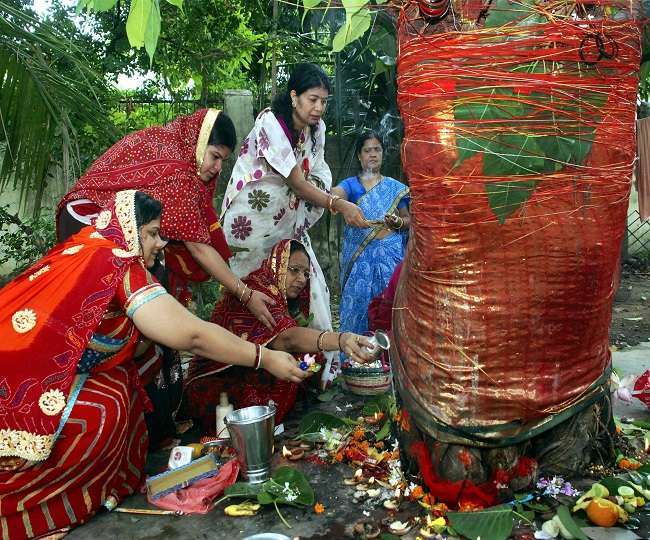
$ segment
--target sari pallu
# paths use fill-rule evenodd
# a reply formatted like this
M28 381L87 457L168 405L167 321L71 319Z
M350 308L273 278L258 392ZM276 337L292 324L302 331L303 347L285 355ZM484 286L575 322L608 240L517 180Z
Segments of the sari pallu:
M137 372L131 358L139 333L130 321L128 313L165 290L151 281L140 260L133 191L118 192L113 209L100 212L96 227L87 227L51 252L0 291L0 356L4 366L0 383L0 458L21 458L28 461L20 470L0 472L0 527L3 537L25 538L81 523L94 513L110 495L119 500L137 487L145 456L146 438L141 401L134 398L139 388ZM118 298L123 310L121 318L114 310Z
M193 259L182 243L187 241L212 245L226 261L231 256L213 206L216 178L204 183L198 175L201 166L211 130L220 111L213 109L202 109L190 115L178 117L166 126L155 126L131 133L120 140L97 159L60 202L57 211L57 224L61 212L69 201L86 199L100 207L108 206L118 191L134 189L144 192L163 203L164 211L161 223L162 232L172 241L166 249L166 266L182 281L205 281L210 277Z
M267 405L270 399L276 403L276 422L280 422L294 405L300 385L285 381L281 381L262 369L256 371L250 368L222 364L202 358L194 358L190 365L184 396L184 414L198 419L204 430L212 433L215 428L215 408L219 401L219 392L226 392L236 408L258 405ZM290 240L283 240L275 246L261 267L244 278L244 283L254 290L261 291L275 300L276 304L268 307L277 323L270 331L248 311L234 295L227 293L215 307L210 321L221 326L242 338L257 344L266 345L283 332L300 324L289 312L284 286L289 258ZM298 300L299 317L304 325L310 316L310 289L309 284L302 292ZM324 357L319 354L316 360L324 364Z
M341 286L340 317L340 331L362 334L368 331L368 308L372 299L381 294L388 284L396 266L403 260L406 237L406 232L394 232L381 239L376 238L380 230L385 230L381 224L371 228L357 228L346 226L344 230L340 280ZM360 197L356 203L363 212L367 220L383 220L385 214L394 212L402 199L408 195L408 187L394 179L385 177L382 181Z

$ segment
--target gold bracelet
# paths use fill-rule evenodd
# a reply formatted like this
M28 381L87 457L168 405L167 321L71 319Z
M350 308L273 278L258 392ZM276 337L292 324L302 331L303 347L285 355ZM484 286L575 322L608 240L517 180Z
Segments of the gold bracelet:
M338 213L338 212L339 211L334 208L334 203L335 205L336 201L341 199L341 197L336 195L329 195L329 199L328 208L329 212L334 215Z
M240 302L244 303L243 302L243 299L246 294L246 292L248 288L245 284L242 283L243 285L242 291L239 297Z
M322 342L323 340L324 335L328 332L326 331L322 331L324 332L321 332L317 339L317 348L319 352L323 352L324 350Z

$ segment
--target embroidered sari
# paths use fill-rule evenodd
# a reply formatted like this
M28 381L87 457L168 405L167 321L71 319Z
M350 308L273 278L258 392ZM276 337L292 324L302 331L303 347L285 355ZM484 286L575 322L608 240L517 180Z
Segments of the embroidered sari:
M340 331L362 334L368 331L368 308L371 300L382 293L386 287L396 267L403 259L406 240L406 233L396 231L381 239L377 239L378 232L385 229L380 225L369 228L357 228L344 226L343 249L340 262L340 284L341 290L340 313ZM385 214L394 212L404 197L408 196L408 187L392 178L386 177L358 199L356 203L369 221L383 220Z
M311 130L308 125L300 134L297 141L293 141L291 135L283 121L278 119L269 108L259 114L249 135L245 138L226 190L221 213L221 218L228 245L237 249L230 261L231 270L241 278L259 267L279 241L288 238L298 240L305 246L311 260L311 276L312 312L314 316L314 327L323 330L331 330L330 296L322 270L312 249L308 231L322 216L324 210L298 198L287 184L286 179L295 165L300 164L306 179L320 189L327 191L331 189L331 173L324 159L325 125L321 120L314 142L311 136ZM338 358L332 366L333 354L327 353L328 366L323 372L323 382L331 379L338 369Z
M187 241L212 245L227 262L230 254L213 205L213 199L216 186L216 177L205 184L198 173L202 164L210 133L219 113L216 109L202 109L190 115L178 117L166 126L155 126L131 133L119 141L98 158L61 201L57 210L57 224L62 211L71 201L86 200L95 204L98 208L107 206L118 191L132 189L139 190L162 202L164 210L161 225L162 233L171 240L165 250L166 266L171 272L170 292L182 301L188 300L187 281L205 281L210 277L191 256L182 242Z
M134 190L117 193L114 207L100 213L95 227L87 227L49 252L46 256L0 291L0 355L3 365L0 387L0 458L21 457L28 462L17 471L0 472L0 529L2 538L26 538L84 523L110 496L118 500L132 493L140 483L147 447L147 435L143 417L143 400L132 356L139 333L131 321L134 312L148 301L166 292L147 272L140 258L134 204Z
M220 364L210 360L195 357L190 364L184 395L184 414L197 418L205 431L213 434L215 427L215 408L219 401L220 392L226 392L236 408L258 405L266 405L272 399L276 405L276 422L280 422L295 403L299 385L286 381L281 381L262 369L256 371L250 368ZM275 300L276 304L268 307L276 321L276 325L271 331L248 311L234 295L227 293L215 307L210 321L218 324L241 338L257 344L266 345L288 329L307 323L310 315L310 288L308 283L297 300L293 317L290 312L284 287L290 252L290 240L281 240L273 249L260 268L242 279L253 290L261 291ZM321 354L319 361L324 361Z

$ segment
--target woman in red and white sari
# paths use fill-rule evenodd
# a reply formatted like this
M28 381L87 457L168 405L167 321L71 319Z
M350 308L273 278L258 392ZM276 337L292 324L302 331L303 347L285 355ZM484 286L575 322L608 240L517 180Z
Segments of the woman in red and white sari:
M168 272L168 290L182 303L187 304L190 298L187 282L201 282L213 277L229 291L242 295L243 284L229 269L227 262L231 255L213 205L213 198L223 161L229 157L236 145L236 135L233 123L226 114L215 109L202 109L188 116L180 116L165 126L155 126L131 133L119 141L98 158L60 202L57 213L58 240L64 240L73 232L90 223L90 218L110 202L118 191L132 189L141 191L162 202L165 212L162 221L162 232L170 241L165 251L165 265ZM270 299L258 292L252 295L246 307L270 328L274 324L266 304Z

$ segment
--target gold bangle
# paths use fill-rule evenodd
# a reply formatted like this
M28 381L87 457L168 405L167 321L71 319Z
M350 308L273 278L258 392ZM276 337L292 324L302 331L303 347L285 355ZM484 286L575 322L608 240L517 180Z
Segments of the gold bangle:
M336 201L341 199L341 197L336 195L332 195L330 194L329 196L328 209L332 215L339 213L337 212L339 211L334 208L334 203L335 205Z
M328 331L324 331L320 333L317 339L317 348L319 352L323 352L324 350L322 341L324 336L327 332Z

